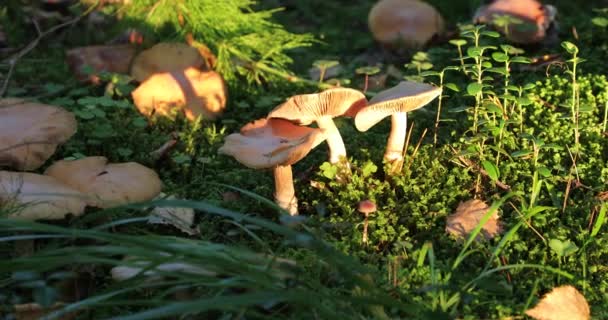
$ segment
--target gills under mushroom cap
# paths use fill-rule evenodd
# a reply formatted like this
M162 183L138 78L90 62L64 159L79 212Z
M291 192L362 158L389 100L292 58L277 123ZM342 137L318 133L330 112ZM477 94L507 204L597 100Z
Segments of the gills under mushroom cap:
M325 117L334 117L346 114L351 114L353 109L359 109L365 106L367 102L364 94L357 90L348 88L331 88L318 93L298 95L292 97L282 104L278 106L268 114L268 118L278 118L290 120L302 125L308 125L320 118Z
M40 167L55 151L58 145L67 141L77 131L77 122L75 116L63 108L15 98L0 99L0 166L7 166L22 170L34 170Z
M25 220L38 220L40 219L51 220L63 219L66 215L71 214L77 216L83 214L86 204L84 200L84 196L77 190L66 185L55 178L43 175L23 172L18 172L0 171L0 207L8 211L10 218Z
M355 117L355 125L358 130L363 132L366 131L386 117L398 112L409 112L420 108L424 106L441 94L442 89L425 83L421 83L410 81L403 81L394 87L383 91L374 96L370 101L369 105L359 111Z
M317 128L313 128L295 125L289 121L281 119L268 119L264 118L252 122L244 126L239 133L232 134L226 137L224 145L219 149L219 153L232 156L238 161L248 167L256 169L271 168L280 165L290 165L298 161L308 154L310 150L322 142L325 138L322 130Z
M80 191L86 195L88 205L105 208L137 202L149 201L156 197L161 191L161 181L154 171L140 164L132 162L126 163L109 163L106 157L89 157L77 160L69 161L64 160L56 162L45 171L46 175L51 176Z

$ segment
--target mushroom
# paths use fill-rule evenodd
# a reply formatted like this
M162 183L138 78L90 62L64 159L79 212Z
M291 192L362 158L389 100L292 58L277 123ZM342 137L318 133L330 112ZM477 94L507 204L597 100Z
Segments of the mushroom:
M364 222L364 226L362 238L362 242L367 245L368 239L368 217L370 213L372 213L376 212L377 208L376 204L373 201L369 200L365 200L358 203L358 211L363 214L365 218Z
M52 177L37 174L22 172L18 172L0 171L0 206L4 212L8 213L10 218L25 220L37 220L41 219L50 220L56 220L65 218L68 214L72 214L76 216L83 214L86 204L81 193Z
M391 131L388 139L387 148L384 157L388 162L400 161L404 158L402 154L405 141L407 122L407 112L415 110L424 106L441 94L442 89L428 84L409 81L403 81L396 86L378 93L370 100L368 105L360 110L355 117L355 126L359 131L364 132L387 116L391 115L392 123Z
M137 202L149 201L156 197L161 192L161 181L154 171L140 164L132 162L126 163L109 163L106 157L88 157L72 161L64 160L56 162L46 169L45 175L53 177L71 187L87 195L87 204L94 207L107 208Z
M213 120L220 115L226 107L227 91L226 85L221 75L214 71L201 71L195 68L188 69L154 74L142 83L137 89L132 92L133 101L140 113L149 117L153 115L170 116L176 107L181 107L187 119L192 121L197 119L199 115L203 115L206 119Z
M77 123L74 115L63 108L14 98L0 99L0 166L6 166L22 170L34 170L40 167L55 151L58 145L67 141L77 131Z
M137 81L142 82L154 74L182 70L192 67L204 69L206 62L196 48L183 43L159 43L154 46L141 52L134 60L131 69L131 74Z
M66 60L71 70L79 81L89 81L95 84L99 84L100 80L98 74L101 72L111 72L115 73L128 74L130 65L136 52L135 46L128 45L102 45L74 48L66 51ZM87 74L84 69L86 67L90 67L95 74Z
M295 125L288 120L280 119L265 118L254 121L241 128L240 133L235 133L226 137L224 145L218 150L219 153L232 156L238 161L248 167L255 169L272 169L274 174L275 188L274 198L276 203L292 215L298 215L297 202L293 181L291 165L295 163L307 155L309 151L325 139L322 129Z
M325 131L330 152L330 163L338 163L342 157L346 158L346 151L344 143L338 130L332 118L344 115L351 116L367 104L367 100L364 94L357 90L348 88L331 88L319 93L298 95L292 97L282 104L278 106L268 114L268 118L278 118L290 120L299 125L308 125L315 121L319 128Z
M547 32L554 23L557 12L556 8L550 5L544 5L536 0L494 0L490 4L479 7L476 12L473 19L475 23L481 23L491 25L496 29L504 33L510 41L521 44L529 44L539 42L546 38Z
M409 48L420 48L429 42L434 36L439 34L443 31L444 25L444 21L440 13L431 5L425 2L417 0L380 0L371 9L368 16L368 22L369 28L375 40L386 46L390 46L402 44Z

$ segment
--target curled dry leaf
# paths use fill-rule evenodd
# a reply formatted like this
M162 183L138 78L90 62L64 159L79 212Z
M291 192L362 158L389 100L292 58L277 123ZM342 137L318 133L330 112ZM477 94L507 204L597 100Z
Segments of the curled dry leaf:
M14 98L0 99L0 166L6 166L21 170L34 170L40 167L55 151L58 145L67 141L77 131L77 123L74 115L63 108Z
M569 285L564 286L556 287L552 291L545 295L541 301L533 308L526 311L525 314L537 320L590 320L590 308L584 296L575 288Z
M221 114L226 107L227 89L224 81L220 74L213 71L200 71L195 68L189 68L185 70L155 74L142 83L137 89L132 92L134 103L140 112L149 117L154 115L169 116L173 115L175 111L183 111L189 120L195 120L200 115L207 119L213 120Z
M197 228L193 228L195 213L192 208L178 207L155 207L152 212L148 221L151 224L169 224L189 235L197 235L201 233ZM161 193L158 198L168 200L176 200L175 196L167 196Z
M64 219L69 213L77 216L83 214L86 204L84 200L84 196L78 191L66 185L52 177L32 173L18 172L0 171L0 208L9 212L9 218L25 220L38 220L42 219L51 220Z
M110 72L115 73L128 74L130 65L136 52L135 46L128 45L105 45L82 47L70 49L66 53L66 60L71 70L79 81L89 81L95 84L99 84L100 80L98 74L102 72ZM90 69L91 73L86 70Z
M135 59L131 68L131 74L137 81L142 82L155 74L183 70L189 68L205 68L206 62L197 49L184 43L159 43L149 49L142 51Z
M107 208L131 203L149 201L159 195L161 188L161 181L155 171L135 162L121 163L109 163L106 157L87 157L85 158L71 161L63 160L54 163L45 171L46 175L51 176L86 195L87 205L103 208Z
M446 233L447 232L459 239L464 239L475 229L490 208L485 202L477 199L473 199L463 203L461 202L456 210L456 212L447 217ZM485 239L490 239L499 234L502 230L497 212L494 212L482 229L481 233ZM479 235L477 239L479 241Z

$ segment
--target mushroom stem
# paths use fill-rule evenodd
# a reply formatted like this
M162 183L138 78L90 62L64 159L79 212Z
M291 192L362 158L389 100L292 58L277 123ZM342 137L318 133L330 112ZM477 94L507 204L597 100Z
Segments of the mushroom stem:
M406 135L407 121L407 112L395 112L391 117L391 131L388 138L387 147L384 157L386 161L391 162L399 161L403 159L403 150L405 142Z
M291 165L278 165L273 168L274 177L275 185L275 191L274 195L275 201L280 207L288 211L290 215L298 215L297 200L295 196L295 191L293 181L292 170Z
M328 116L324 116L317 119L317 124L320 129L324 130L329 148L330 154L330 163L338 163L341 157L346 157L346 151L344 143L338 130L332 118Z
M363 228L362 242L363 244L367 244L368 240L368 212L367 214L366 212L365 217Z

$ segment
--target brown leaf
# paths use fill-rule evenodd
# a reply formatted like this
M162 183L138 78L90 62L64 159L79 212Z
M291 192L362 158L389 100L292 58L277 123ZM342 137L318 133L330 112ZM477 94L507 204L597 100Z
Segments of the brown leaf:
M543 299L533 308L526 311L525 314L537 320L586 320L590 319L590 309L588 304L584 297L577 289L569 285L557 287L543 297Z
M189 68L185 70L155 74L142 83L137 89L132 92L134 103L140 112L149 117L154 115L167 116L173 116L176 111L184 112L186 117L193 122L200 114L206 119L213 120L221 114L226 107L227 89L224 81L220 74L213 71L200 71L195 68Z
M55 151L58 145L67 141L76 131L77 123L74 115L60 107L31 102L15 98L0 99L0 166L6 166L22 170L34 170L40 167Z
M133 45L128 44L126 45L105 45L82 47L70 49L66 53L66 60L71 70L79 81L90 81L95 84L99 84L100 80L98 74L105 71L106 72L128 74L131 61L132 61L136 51ZM87 67L92 68L93 73L88 75L85 71Z
M446 233L447 232L459 239L464 239L475 229L483 217L488 211L490 209L488 205L481 200L473 199L463 203L461 202L456 210L456 212L447 217ZM499 234L502 230L499 220L498 214L495 212L483 227L480 234L486 239L490 239ZM477 240L480 240L479 235Z

